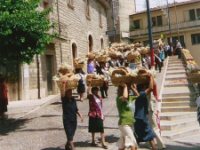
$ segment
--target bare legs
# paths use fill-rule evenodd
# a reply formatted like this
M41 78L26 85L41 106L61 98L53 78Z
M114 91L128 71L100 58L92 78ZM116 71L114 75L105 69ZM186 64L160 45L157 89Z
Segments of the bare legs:
M102 144L103 147L107 147L105 144L105 134L103 133L99 133L101 134ZM95 133L92 133L92 144L95 145Z
M65 148L65 149L69 149L70 146L71 148L71 150L75 150L74 144L73 141L67 141Z
M153 139L150 141L149 142L153 150L158 150L156 148L154 139Z
M68 142L71 148L71 150L75 150L74 144L73 141L70 141Z
M83 101L84 97L84 93L80 93L79 96L80 94L80 100Z

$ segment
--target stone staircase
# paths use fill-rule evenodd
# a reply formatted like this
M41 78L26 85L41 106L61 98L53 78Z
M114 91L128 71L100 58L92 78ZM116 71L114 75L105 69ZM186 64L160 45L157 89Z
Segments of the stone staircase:
M160 115L161 122L162 136L168 138L173 138L173 139L186 137L191 135L200 133L200 129L199 125L197 121L195 97L195 91L192 85L188 82L185 67L185 65L182 60L177 58L177 56L171 56L170 58L169 56L169 61L165 80L164 87L162 95L162 112Z

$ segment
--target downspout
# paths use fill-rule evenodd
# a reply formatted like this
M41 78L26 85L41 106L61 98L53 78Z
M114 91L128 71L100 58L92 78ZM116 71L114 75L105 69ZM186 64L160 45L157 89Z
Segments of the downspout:
M59 34L60 35L61 35L61 31L60 20L59 8L59 4L58 0L57 1L57 8L58 20ZM61 64L63 62L62 51L62 44L61 43L59 44L60 48L60 54Z
M40 60L39 55L36 55L37 67L37 78L38 92L38 99L41 99L40 92L40 66L39 68Z

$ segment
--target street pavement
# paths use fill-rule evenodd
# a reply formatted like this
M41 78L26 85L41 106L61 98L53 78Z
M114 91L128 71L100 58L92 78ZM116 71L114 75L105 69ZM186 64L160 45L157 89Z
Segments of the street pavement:
M30 114L25 118L14 121L10 118L7 125L1 125L0 128L1 139L0 142L0 150L64 150L64 146L66 141L66 138L62 122L62 111L60 99L56 99L58 100L49 105ZM117 147L115 145L120 135L117 124L118 120L118 113L116 108L116 104L115 100L116 96L116 88L111 86L109 89L109 98L104 99L103 104L103 111L106 118L104 123L105 129L106 140L109 150L117 150ZM89 104L88 105L88 100L84 100L84 102L77 101L79 109L84 116L84 120L82 123L78 117L78 125L74 139L75 145L77 150L96 150L101 149L100 138L99 134L96 135L96 141L99 143L97 147L92 147L90 143L91 143L91 136L88 132L88 116L87 116ZM192 150L190 149L199 150L200 146L187 143L181 143L175 142L164 138L169 150ZM141 144L139 150L146 150L151 149L145 144Z
M28 105L28 103L18 102L12 102L9 107L12 114L7 121L7 124L5 125L0 122L0 150L63 150L66 142L66 136L63 128L62 119L62 109L61 105L60 96L56 95L42 101L41 103L37 102L33 102L33 105ZM106 142L108 146L109 150L117 150L116 143L120 136L120 132L117 125L118 121L118 114L116 106L116 88L110 85L109 90L109 94L108 98L103 99L103 112L105 116L104 127L105 125L105 130ZM77 101L78 107L84 117L84 121L82 123L78 117L78 126L74 138L74 142L77 150L101 150L101 143L100 134L96 134L96 140L99 146L95 147L91 147L91 136L88 132L88 115L89 104L87 98L83 102ZM169 150L200 150L200 141L199 143L200 136L196 135L196 136L185 138L184 142L176 140L164 139L165 142ZM158 89L160 90L163 73L157 75ZM143 142L140 146L139 150L148 150L150 149L148 145ZM13 115L18 112L22 112L26 109L26 113L22 113L21 115ZM28 112L28 107L30 108ZM27 107L24 105L27 104Z

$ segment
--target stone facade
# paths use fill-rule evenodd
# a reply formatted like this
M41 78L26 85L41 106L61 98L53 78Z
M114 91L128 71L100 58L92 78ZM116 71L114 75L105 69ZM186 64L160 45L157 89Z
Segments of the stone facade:
M39 56L35 56L34 61L29 65L24 64L20 67L19 96L19 100L38 99L38 79L40 80L40 97L42 98L52 94L60 93L56 85L52 80L52 76L56 74L58 68L62 62L66 62L73 67L73 57L83 57L88 54L89 50L95 51L99 50L104 47L108 46L108 38L106 34L107 28L107 11L109 4L104 0L42 0L40 6L38 10L48 9L49 7L53 7L53 11L48 17L51 21L57 23L58 27L49 33L57 32L61 36L48 45L48 49L43 55ZM39 61L39 68L40 74L38 78L38 72L37 65ZM87 8L89 8L89 16L86 15ZM100 22L100 16L101 18L101 25Z
M170 10L169 8L170 12L171 30L173 43L172 42L174 49L176 46L176 41L179 36L179 41L181 42L182 46L189 50L194 58L198 65L200 65L200 61L199 57L200 53L199 49L200 47L200 40L198 40L198 37L200 37L200 0L192 0L190 1L185 2L181 2L174 4L169 4ZM146 11L142 11L132 15L130 15L130 24L132 24L137 21L138 23L138 27L130 31L130 38L134 42L139 42L143 44L143 45L147 45L149 43L148 28L147 16ZM152 29L153 39L157 39L161 38L161 35L164 35L164 42L168 42L170 45L170 36L168 19L164 13L165 11L163 13L162 7L151 8L151 17L154 18L154 24L152 25ZM177 15L177 21L176 18L176 13Z
M115 26L117 33L116 38L115 36L115 41L118 42L129 42L129 38L124 38L122 33L129 33L129 15L134 14L136 11L136 5L135 0L114 0L114 2L111 0L110 3L111 7L112 5L112 8L114 3L115 20ZM108 30L110 31L114 30L113 25L113 9L109 9L108 12ZM113 36L110 36L109 39L112 42L114 42Z

